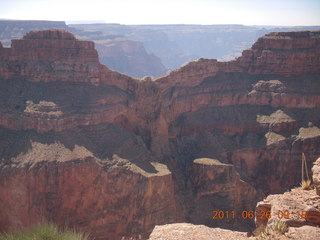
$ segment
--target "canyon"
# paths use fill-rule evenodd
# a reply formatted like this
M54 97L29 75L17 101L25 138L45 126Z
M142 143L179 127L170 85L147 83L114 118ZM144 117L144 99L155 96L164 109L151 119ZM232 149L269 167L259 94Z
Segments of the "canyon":
M120 34L114 34L109 32L93 31L84 31L69 26L63 21L46 21L4 20L0 20L0 40L5 47L11 46L11 40L22 38L27 33L31 31L36 31L48 29L63 29L71 32L79 38L83 40L90 40L95 42L96 48L98 50L101 63L108 65L108 67L131 76L139 77L150 76L159 76L164 75L167 71L160 58L151 53L147 52L142 42L137 41Z
M285 239L297 240L301 239L310 240L317 239L320 234L320 195L319 191L320 157L314 163L312 169L312 176L314 184L314 188L310 189L295 188L282 194L269 195L266 199L257 203L256 209L250 213L246 211L242 212L241 218L250 216L254 218L257 228L252 232L241 232L218 228L211 228L201 225L196 225L188 223L178 223L156 226L150 235L149 240L182 240L188 238L189 240L222 239L232 239L236 240L241 239L246 240L253 239L276 239L287 240ZM214 218L235 219L237 216L231 212L221 211L214 216ZM274 228L274 224L280 222L285 223L287 227L286 231L279 232L280 229ZM264 228L272 229L261 234Z
M162 76L175 69L183 65L200 57L225 61L241 56L242 51L248 48L260 37L270 32L279 32L320 30L319 26L307 26L285 27L265 26L227 25L192 25L188 24L166 25L127 25L111 23L103 23L79 24L61 21L42 21L20 20L0 20L0 40L5 47L11 46L11 40L21 38L28 32L55 28L66 30L74 34L77 39L93 41L99 54L99 59L101 63L116 71L138 78L142 78L148 76L155 78Z
M241 231L251 231L255 226L253 219L212 219L212 211L233 211L237 214L255 209L257 203L270 194L283 193L301 182L301 153L305 153L309 174L313 163L320 154L320 31L305 31L270 33L260 38L237 59L227 62L202 58L188 63L164 76L153 80L149 77L138 79L117 72L100 63L98 53L93 42L78 39L72 34L64 30L41 30L27 33L22 39L12 40L11 48L0 46L0 231L29 227L40 221L52 221L61 226L66 226L90 233L96 239L117 239L133 237L147 239L155 226L179 222L184 222Z

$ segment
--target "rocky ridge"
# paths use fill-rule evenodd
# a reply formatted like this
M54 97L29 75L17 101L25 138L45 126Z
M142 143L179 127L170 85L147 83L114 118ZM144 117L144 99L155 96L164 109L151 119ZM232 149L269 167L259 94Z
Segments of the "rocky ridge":
M297 188L283 194L270 195L262 201L257 203L254 216L256 225L257 228L271 224L276 221L284 222L289 228L287 232L282 235L275 232L271 235L263 237L261 236L254 236L250 233L240 232L216 228L210 228L200 225L194 225L185 223L169 224L155 227L148 240L166 240L187 239L191 240L206 239L277 239L281 240L290 239L317 239L320 233L320 194L315 193L320 184L316 180L320 172L318 167L320 163L320 157L314 164L312 169L314 185L315 189L305 190Z
M37 216L34 221L45 219L87 231L102 239L120 239L124 236L147 236L155 225L184 221L211 226L222 226L240 230L250 230L253 223L241 221L215 222L211 220L211 210L246 211L253 210L256 203L266 194L283 192L300 181L300 157L302 151L306 155L308 166L319 156L320 135L319 102L320 95L319 74L320 32L271 33L259 39L254 46L235 61L225 62L203 59L191 63L153 82L148 78L140 80L115 72L100 64L93 42L76 40L72 34L59 30L49 30L30 33L20 40L13 41L11 49L0 46L0 122L1 170L0 189L1 201L0 230L29 226L35 222L30 221L31 213Z
M74 28L62 21L36 21L0 20L0 40L5 47L11 46L11 40L21 38L27 33L31 31L36 31L55 28L69 31L76 35L78 39L95 41L97 51L99 52L99 58L102 64L106 64L110 68L122 73L137 77L152 76L160 76L165 74L167 70L162 64L161 59L154 55L147 52L142 42L131 40L120 34L103 33L99 31L83 31Z
M283 194L271 195L262 201L257 203L256 212L256 219L255 219L257 227L268 224L268 222L279 220L285 222L288 226L293 227L300 227L305 225L309 225L315 227L320 227L320 195L317 191L319 187L319 182L316 180L319 175L319 170L320 158L315 161L312 169L313 175L313 180L315 189L305 190L297 188ZM261 217L261 214L266 211L270 211L270 218L265 218Z

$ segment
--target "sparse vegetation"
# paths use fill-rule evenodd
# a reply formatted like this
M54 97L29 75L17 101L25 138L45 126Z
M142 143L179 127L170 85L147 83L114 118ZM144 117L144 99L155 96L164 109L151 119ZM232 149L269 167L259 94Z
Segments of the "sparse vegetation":
M301 184L300 185L302 190L311 190L312 188L311 181L309 180L302 180Z
M306 190L310 190L312 188L311 181L309 177L308 172L306 158L304 153L302 153L301 162L301 177L302 177L300 185L301 187L301 189ZM304 174L306 173L307 179L306 181L304 175Z
M261 226L257 228L254 232L254 235L259 239L281 239L281 235L284 235L288 230L289 229L285 222L277 220L276 220L265 226Z
M43 223L36 226L28 230L22 231L17 231L10 233L4 233L0 234L0 240L89 240L89 238L86 234L82 233L78 233L74 231L70 230L60 230L56 225L52 224Z
M121 240L141 240L142 238L140 234L138 237L122 237Z

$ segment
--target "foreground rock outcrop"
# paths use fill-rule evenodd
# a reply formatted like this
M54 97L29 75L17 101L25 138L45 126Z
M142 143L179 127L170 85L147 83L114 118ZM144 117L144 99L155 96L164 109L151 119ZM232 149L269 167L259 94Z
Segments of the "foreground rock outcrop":
M289 192L285 192L284 194L271 195L262 201L257 204L256 211L256 219L255 219L257 227L268 224L268 222L279 220L285 222L288 226L297 227L308 225L316 227L320 227L320 194L316 191L318 191L318 187L317 178L319 176L320 170L318 166L320 162L320 157L314 164L312 170L315 189L308 190L304 190L300 188L293 189Z
M209 239L216 240L244 240L248 239L247 234L245 233L232 231L224 229L218 228L211 228L201 225L195 225L184 223L178 223L176 224L172 224L161 226L156 226L151 235L150 236L149 240L205 240Z
M242 232L232 231L224 229L218 228L211 228L201 225L195 225L184 223L179 223L175 224L171 224L160 226L156 226L150 236L149 240L208 240L206 239L218 240L222 239L229 240L229 239L234 240L252 240L256 239L258 240L262 239L279 240L297 240L301 239L308 240L312 240L317 239L320 233L320 228L311 227L306 225L298 228L294 227L290 227L288 231L284 234L275 234L271 236L260 238L262 237L255 237L248 233Z
M205 239L277 239L281 240L288 239L306 239L310 240L317 239L320 235L320 198L315 189L305 190L297 188L283 194L270 195L265 199L257 204L255 211L251 216L255 216L255 221L257 229L253 233L249 233L233 231L217 228L210 228L200 225L186 224L188 223L169 224L155 227L148 240L155 240L160 239L165 240L188 239L192 240ZM258 228L263 229L264 226L271 225L275 222L284 222L288 228L284 233L280 233L274 230L264 234L259 233ZM320 157L314 164L312 171L314 180L318 177L320 170L317 166L320 162ZM195 161L198 163L203 162L209 162L208 158ZM228 216L229 219L235 220L235 218ZM211 160L211 165L214 163ZM218 163L215 160L215 165Z
M188 64L166 76L153 81L149 78L138 80L111 70L99 62L97 53L92 42L78 40L70 33L58 29L28 33L23 39L13 41L10 49L0 46L0 222L0 231L29 226L40 220L56 221L61 227L66 225L90 232L99 239L114 239L142 235L145 239L155 225L184 221L218 227L225 227L245 231L252 231L253 219L219 219L213 222L212 211L235 211L239 213L253 211L257 202L266 194L282 192L300 183L301 153L305 152L309 174L313 163L320 154L320 32L271 33L259 39L251 49L244 51L242 56L231 62L202 59Z

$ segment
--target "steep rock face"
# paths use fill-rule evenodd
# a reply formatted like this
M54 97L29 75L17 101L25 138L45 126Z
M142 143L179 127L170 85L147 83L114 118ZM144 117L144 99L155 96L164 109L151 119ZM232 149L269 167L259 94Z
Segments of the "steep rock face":
M317 239L320 233L319 225L320 223L320 198L316 193L316 189L306 190L298 189L294 189L283 194L270 195L265 199L257 204L254 215L256 226L261 227L276 221L280 221L285 222L289 229L286 233L281 234L274 232L266 237L268 239L309 239L307 240ZM169 224L161 226L156 226L150 235L149 240L166 239L164 240L184 239L187 235L189 239L261 239L261 236L254 237L251 233L238 232L216 228L210 228L199 225L195 225L183 223L177 224ZM224 165L217 161L212 159L198 159L193 162L198 165L204 163L217 166L219 168L230 168L231 166ZM313 179L317 179L320 170L318 167L320 160L319 158L315 163L312 169ZM210 185L203 191L203 184L195 188L199 193L208 192ZM233 217L229 210L226 218L226 209L223 215L220 215L221 219L226 220ZM208 176L208 169L202 168L202 174L197 174L198 177ZM216 174L214 178L226 179L221 177L221 174ZM244 190L242 194L247 194ZM219 194L224 191L218 191ZM317 188L317 180L315 184Z
M234 164L235 168L240 174L240 178L266 194L282 192L300 182L301 152L306 153L309 173L313 162L320 156L319 147L319 98L320 94L319 73L319 42L320 32L296 32L288 34L272 33L258 40L252 49L244 52L242 56L232 62L219 62L215 60L200 59L187 65L156 81L162 92L162 105L156 127L151 129L152 140L151 149L158 155L168 155L173 158L166 163L174 169L181 168L185 171L184 166L190 165L195 158L207 157L219 159L223 163ZM207 224L208 218L203 218L201 223ZM280 47L287 44L292 47L286 47L281 51ZM188 199L189 194L180 189ZM247 207L238 210L248 210Z
M240 176L235 170L233 165L222 163L215 159L202 158L194 160L189 173L188 172L189 180L188 182L190 189L193 189L193 204L194 208L189 209L190 218L194 224L203 223L203 216L207 216L205 224L208 226L216 226L250 229L251 220L247 219L234 218L232 215L241 216L241 209L247 209L248 212L255 203L255 199L261 198L261 192L260 194L251 186L247 183L240 180ZM231 216L218 217L221 211L226 212ZM231 209L230 206L236 206L236 209Z
M1 60L4 65L7 64L1 73L1 79L9 79L14 77L23 78L26 80L36 82L83 82L97 85L101 82L105 82L109 84L114 84L122 88L130 78L124 75L108 69L99 63L98 54L94 47L94 43L89 41L81 41L76 39L71 33L61 30L54 29L45 31L31 32L25 35L24 39L12 40L12 48L6 48L2 51ZM10 75L6 74L7 71Z
M270 33L258 39L251 49L245 50L240 57L235 60L227 62L219 62L215 60L203 59L188 64L173 72L159 81L165 86L168 81L172 85L179 86L194 86L200 83L206 78L210 76L214 76L219 72L230 73L239 72L253 74L259 74L288 76L297 75L304 73L319 73L320 69L319 64L319 31L308 31L304 32L278 33Z
M97 53L92 42L76 40L72 34L59 30L51 30L47 31L33 32L27 34L22 40L14 40L11 48L2 48L0 52L1 56L1 79L3 104L0 120L4 126L13 129L36 129L40 132L54 130L61 131L81 125L95 125L104 122L112 122L116 114L127 111L126 106L130 98L130 90L137 82L129 77L111 70L100 64ZM87 110L81 111L75 116L73 112L75 108L85 109L87 105ZM11 98L12 92L16 94L15 99ZM113 94L105 94L108 92Z
M162 64L161 59L156 56L152 54L148 54L145 49L142 43L126 39L123 39L123 37L119 37L119 39L116 38L108 41L100 40L94 40L97 44L97 50L99 53L100 61L104 64L113 69L118 71L129 75L135 77L155 76L156 77L166 74L167 70Z
M16 132L1 129L1 135L7 138L0 141L2 152L0 191L1 198L0 209L0 231L7 231L31 226L41 221L52 221L61 226L66 226L87 232L97 239L118 239L129 236L141 236L145 238L156 224L163 224L176 221L173 183L171 173L165 165L155 162L149 162L152 158L139 138L129 135L117 127L110 125L97 128L78 129L73 131L41 135L31 131L25 131Z
M289 226L294 227L300 227L306 225L308 225L316 227L320 225L320 212L319 208L320 198L315 192L314 190L310 190L310 191L298 189L294 189L289 192L283 193L285 194L270 195L264 200L258 203L256 209L256 225L258 226L265 225L269 222L276 221L276 220L283 221ZM268 211L270 214L269 218L265 217Z
M5 172L6 182L1 184L0 191L2 196L1 200L1 230L8 230L31 226L40 221L52 221L57 223L61 226L65 225L90 233L97 239L120 239L128 234L131 236L146 235L151 231L154 225L175 221L174 211L175 212L171 174L167 169L160 165L155 165L158 173L149 174L134 166L130 168L126 166L113 166L106 171L102 165L91 158L59 163L57 162L46 164L40 162L31 167L13 168ZM22 203L17 206L17 202Z
M319 26L283 27L281 28L267 29L262 26L226 25L189 25L185 24L179 25L133 25L111 24L71 24L70 27L92 32L97 31L107 34L121 35L131 40L143 42L147 52L152 53L161 58L162 62L168 69L172 70L177 68L188 62L201 57L212 59L229 60L233 59L241 55L242 51L251 47L258 38L270 32L280 32L315 30L319 30Z
M11 39L20 39L27 33L31 31L36 31L55 28L56 29L62 29L73 32L79 39L90 40L95 42L100 58L101 63L106 65L112 69L125 74L136 77L153 76L157 77L165 74L167 70L163 65L160 58L146 51L143 43L129 39L122 35L115 35L109 32L104 33L96 31L83 31L74 28L62 21L22 21L12 20L8 21L4 20L0 20L0 39L4 46L11 46Z
M283 194L270 195L262 201L258 202L255 212L255 222L257 227L264 226L275 221L280 221L285 222L288 227L290 227L289 232L285 234L290 238L297 238L301 237L311 239L315 233L319 236L320 216L320 197L317 193L317 189L304 190L300 188L297 188ZM316 165L312 168L313 178L316 179L319 174L320 169L317 166L319 159L313 164Z
M311 127L309 128L303 128L299 129L300 133L299 135L285 138L283 133L278 134L270 131L265 136L266 146L255 149L244 149L234 151L229 158L230 160L241 175L243 179L262 189L265 194L280 192L285 191L288 187L292 187L300 182L301 178L301 152L305 152L307 156L308 171L311 170L312 163L319 156L320 138L319 128ZM303 136L306 131L307 133Z
M12 174L22 181L21 192L22 198L29 199L27 192L37 180L36 169L49 168L53 170L39 172L40 181L53 178L60 188L55 192L65 194L64 186L74 188L76 192L84 192L79 203L84 213L79 213L73 208L74 200L64 200L69 205L63 209L76 217L71 225L85 228L76 216L80 215L95 234L101 238L117 239L121 237L148 233L155 224L184 220L195 223L243 229L244 225L239 222L210 223L212 207L218 210L251 211L264 194L281 192L298 183L300 178L301 151L306 154L309 172L312 164L319 156L320 146L320 109L319 58L307 59L313 54L308 50L318 53L320 32L292 33L286 35L270 34L263 38L250 50L244 52L242 57L230 62L202 59L192 62L162 78L152 81L148 78L140 81L111 70L100 64L92 43L75 39L71 34L55 30L27 34L24 39L13 42L12 48L1 48L0 97L1 153L1 196L8 196L2 207L1 230L28 225L30 215L24 214L21 221L17 213L8 225L5 220L12 212L18 213L24 206L10 203L18 194L6 183L15 184ZM27 203L30 209L40 201L44 209L49 200L51 208L38 214L38 218L52 219L63 225L64 220L57 209L61 204L59 198L51 197L51 189L40 186L46 194L34 193L38 198ZM53 172L64 174L65 165L79 160L79 167L75 167L71 176L84 184L67 183ZM114 173L119 173L119 183L115 189L124 189L115 192L105 190L101 184L115 178ZM128 221L122 220L121 210L114 218L107 209L122 209L126 204L133 207L125 213L131 216ZM89 195L93 192L83 187L87 181L104 196L98 203ZM219 166L192 162L198 158L208 158L219 159ZM164 174L151 162L164 162L173 174ZM147 173L132 173L132 163ZM278 50L287 43L293 48ZM31 169L27 163L38 161ZM136 194L132 203L127 197ZM212 199L214 204L201 204ZM105 230L109 224L113 226L112 230ZM60 164L59 158L68 160ZM101 174L94 177L94 172ZM284 42L278 45L277 40ZM81 153L73 153L74 149ZM132 187L127 186L132 181Z
M292 75L301 74L301 72L312 73L318 73L320 69L319 65L313 63L319 61L319 57L320 51L318 47L320 43L319 36L319 32L292 32L290 33L270 33L261 38L252 46L252 51L244 51L245 59L251 58L249 61L253 59L253 63L249 68L249 72L252 73L275 74L276 73L284 75Z

